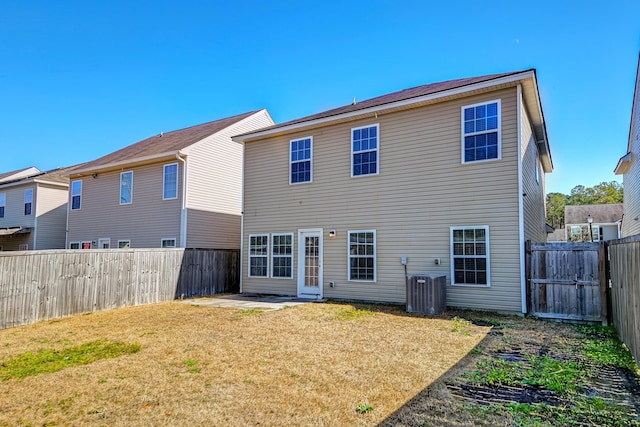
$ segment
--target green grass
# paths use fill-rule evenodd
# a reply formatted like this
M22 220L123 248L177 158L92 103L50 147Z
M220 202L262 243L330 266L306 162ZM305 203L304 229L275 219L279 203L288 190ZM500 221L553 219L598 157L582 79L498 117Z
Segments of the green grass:
M69 367L89 364L101 359L113 358L127 354L138 353L142 347L138 344L128 344L121 342L112 342L104 340L97 340L73 347L69 347L62 350L42 349L34 353L30 352L24 353L12 358L0 361L0 380L5 381L14 378L23 378L44 373L50 373L59 371Z
M496 407L497 412L503 410L511 415L515 425L521 427L569 427L590 425L595 426L640 427L640 421L631 416L622 408L605 402L601 399L577 399L572 406L562 407L556 407L544 404L524 404L512 403L503 407Z
M337 310L335 317L336 320L356 320L364 318L364 317L373 316L376 314L374 311L363 309L359 309L355 307L350 306Z
M237 312L236 316L241 318L244 317L249 317L263 313L263 309L258 309L252 308L254 309L241 310Z

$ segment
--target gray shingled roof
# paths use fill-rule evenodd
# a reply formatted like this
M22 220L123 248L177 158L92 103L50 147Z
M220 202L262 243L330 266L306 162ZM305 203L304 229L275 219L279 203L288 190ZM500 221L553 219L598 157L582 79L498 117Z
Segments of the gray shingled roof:
M589 215L592 217L595 224L610 223L614 223L622 219L623 213L623 204L609 204L587 205L577 205L565 206L565 224L586 224Z
M83 166L82 170L88 170L109 164L129 160L134 160L139 158L183 149L244 119L256 113L261 110L257 110L242 114L181 129L160 134L150 137L94 160L87 163Z

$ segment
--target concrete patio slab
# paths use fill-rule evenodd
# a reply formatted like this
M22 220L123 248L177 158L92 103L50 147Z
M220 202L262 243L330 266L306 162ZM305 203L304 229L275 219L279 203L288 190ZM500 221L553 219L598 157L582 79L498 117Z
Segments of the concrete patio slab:
M199 305L209 307L216 307L233 308L247 310L251 309L272 310L282 309L286 307L294 306L312 302L321 302L325 300L304 299L293 297L254 294L253 294L226 294L209 297L194 298L181 301L186 304Z

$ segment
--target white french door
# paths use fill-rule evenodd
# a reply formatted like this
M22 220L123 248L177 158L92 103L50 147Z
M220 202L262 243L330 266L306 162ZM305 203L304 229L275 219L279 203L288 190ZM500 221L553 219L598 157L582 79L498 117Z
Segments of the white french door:
M319 299L323 297L322 280L322 229L312 229L308 230L298 230L298 297L305 298L317 298Z

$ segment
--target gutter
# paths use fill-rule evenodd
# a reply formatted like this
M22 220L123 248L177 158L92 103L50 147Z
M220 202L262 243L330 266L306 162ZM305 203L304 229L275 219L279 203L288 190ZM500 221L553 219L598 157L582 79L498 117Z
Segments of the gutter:
M520 267L521 293L521 312L526 315L527 311L527 287L526 274L525 251L524 220L524 206L523 183L522 144L522 117L521 119L523 105L522 102L522 87L519 83L517 87L517 149L518 161L517 165L518 173L518 215Z
M131 158L119 161L104 164L93 167L84 168L71 171L67 176L72 177L78 177L93 172L105 172L111 170L116 170L126 166L135 166L149 162L153 162L184 155L180 150L171 151L135 158Z
M246 144L242 141L242 147L243 151L242 156L242 167L241 192L242 196L241 205L241 222L240 245L239 275L239 293L242 294L243 292L243 272L242 270L244 250L243 252L244 232L245 208L245 163L246 153L245 155L246 148Z
M186 204L186 190L187 170L187 166L186 159L182 157L182 152L175 153L175 158L182 163L183 167L182 168L183 173L182 182L181 212L180 221L180 247L185 248L186 244L187 221Z

